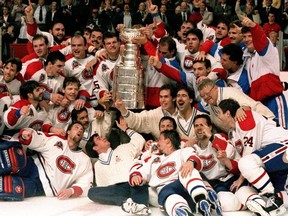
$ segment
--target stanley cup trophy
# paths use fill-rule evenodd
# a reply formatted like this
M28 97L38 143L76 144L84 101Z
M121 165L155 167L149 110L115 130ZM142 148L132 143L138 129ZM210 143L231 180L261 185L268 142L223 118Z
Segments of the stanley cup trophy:
M115 68L113 76L113 81L112 96L114 102L119 97L121 97L126 108L129 109L145 109L145 98L144 77L143 68L140 64L140 53L138 44L133 44L130 39L141 35L140 31L136 29L130 29L125 28L121 33L122 37L126 42L124 52L122 59L122 63L118 64Z

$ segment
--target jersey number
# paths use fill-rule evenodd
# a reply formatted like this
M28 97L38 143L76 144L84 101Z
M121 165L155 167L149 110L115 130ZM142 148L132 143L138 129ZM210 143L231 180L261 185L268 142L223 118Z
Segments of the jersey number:
M253 146L253 137L244 137L244 146L254 147Z

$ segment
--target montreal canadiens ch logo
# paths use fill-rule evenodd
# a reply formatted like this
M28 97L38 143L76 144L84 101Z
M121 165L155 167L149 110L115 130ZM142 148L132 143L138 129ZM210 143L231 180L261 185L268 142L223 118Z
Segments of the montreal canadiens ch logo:
M61 113L58 113L57 117L59 122L67 122L70 117L71 113L70 112L67 108L64 108L64 109L59 112Z
M62 172L66 174L72 174L73 170L75 167L76 166L74 162L68 157L64 155L59 155L61 156L57 157L56 162L57 168Z
M176 171L175 164L175 162L169 162L159 167L157 171L157 176L160 178L165 178L169 176Z
M184 68L187 70L192 70L193 68L193 60L194 58L190 56L185 56L184 61Z
M214 167L216 164L217 163L214 158L213 154L212 154L208 156L205 156L201 155L198 157L200 157L203 163L203 171L207 171Z

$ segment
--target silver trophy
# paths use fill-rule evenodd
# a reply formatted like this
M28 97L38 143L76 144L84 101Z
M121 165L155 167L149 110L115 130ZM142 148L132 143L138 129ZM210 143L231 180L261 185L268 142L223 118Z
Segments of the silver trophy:
M112 91L113 101L116 101L117 97L121 97L126 108L129 109L145 109L145 99L144 76L144 70L140 63L140 53L138 44L133 44L130 39L141 35L140 31L136 29L125 28L121 33L122 38L126 41L124 52L122 59L122 63L118 64L115 68L113 76L113 86Z

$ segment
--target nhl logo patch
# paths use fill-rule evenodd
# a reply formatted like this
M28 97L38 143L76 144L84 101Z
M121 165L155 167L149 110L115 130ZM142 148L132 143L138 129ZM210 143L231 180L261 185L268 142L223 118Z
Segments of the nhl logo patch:
M59 113L58 112L57 118L59 122L67 122L70 117L71 113L70 112L67 108L62 109Z

